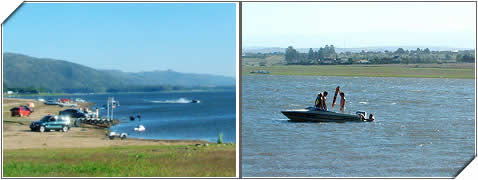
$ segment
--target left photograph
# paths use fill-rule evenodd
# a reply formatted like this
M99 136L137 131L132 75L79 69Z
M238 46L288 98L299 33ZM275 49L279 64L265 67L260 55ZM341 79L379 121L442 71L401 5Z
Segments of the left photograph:
M238 177L237 113L236 101L237 91L236 62L238 58L237 3L24 3L2 23L3 42L2 51L3 75L2 112L2 129L3 177Z

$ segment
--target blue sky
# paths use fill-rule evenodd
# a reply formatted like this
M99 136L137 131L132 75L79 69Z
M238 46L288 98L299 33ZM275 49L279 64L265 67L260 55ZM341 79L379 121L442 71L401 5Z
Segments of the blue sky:
M322 47L327 44L332 44L338 47L352 48L386 46L418 46L464 48L474 48L476 36L476 11L474 2L352 2L284 3L286 2L266 3L245 2L243 6L243 47L286 47L290 45L303 48L316 47Z
M236 65L236 5L231 3L106 3L25 3L4 23L4 52L22 53L30 56L60 59L69 61L99 69L114 69L133 72L170 69L181 72L204 73L235 77Z

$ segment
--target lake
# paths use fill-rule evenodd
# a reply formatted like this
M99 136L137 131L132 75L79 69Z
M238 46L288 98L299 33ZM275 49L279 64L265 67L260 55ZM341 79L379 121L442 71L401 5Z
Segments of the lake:
M475 147L474 130L475 124L475 87L474 80L458 79L394 78L360 77L291 76L269 75L242 75L242 176L249 177L275 176L280 177L451 177L455 177L461 169L473 159ZM326 102L330 110L334 92L339 84L346 97L346 113L352 114L360 110L375 114L375 122L352 123L292 123L279 111L289 109L298 109L313 105L317 94L326 90L330 93ZM332 111L339 111L338 102Z
M97 107L100 109L100 115L106 116L106 109L102 107L107 104L108 97L113 97L120 103L114 110L114 118L119 119L121 123L110 128L112 130L118 132L127 132L130 137L145 139L189 140L204 140L212 142L216 142L220 133L222 133L224 142L235 142L236 138L236 94L234 90L228 91L190 92L165 92L143 93L131 93L99 94L79 95L42 97L46 99L51 98L55 99L60 98L81 98L94 103L93 110ZM143 132L138 132L133 129L139 125L143 125L147 130ZM138 115L142 116L140 120L130 121L129 117ZM199 100L201 103L190 103L192 100ZM27 98L39 98L37 97L24 97Z

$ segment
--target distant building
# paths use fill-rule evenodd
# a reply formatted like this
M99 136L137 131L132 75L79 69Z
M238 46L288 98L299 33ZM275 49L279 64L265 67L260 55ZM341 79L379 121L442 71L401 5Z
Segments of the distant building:
M370 62L368 60L362 59L364 60L360 60L357 62L363 64L367 64Z
M7 94L14 94L14 92L12 91L7 91Z
M325 60L320 62L323 64L331 64L334 62L331 60Z

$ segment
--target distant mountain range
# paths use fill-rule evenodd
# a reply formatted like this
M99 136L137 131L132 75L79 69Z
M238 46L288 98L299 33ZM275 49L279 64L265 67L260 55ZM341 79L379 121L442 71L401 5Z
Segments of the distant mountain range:
M335 47L335 51L338 53L345 52L350 52L354 53L357 52L361 52L362 50L367 51L382 52L386 50L389 51L395 51L399 48L403 48L405 50L415 50L418 48L423 49L428 48L432 51L444 51L465 50L471 50L474 48L460 48L440 47L436 47L414 46L401 46L403 47L395 46L384 46L382 47L372 47L350 48L339 48ZM242 49L244 53L264 53L285 52L286 47L283 48L279 47L246 47ZM295 47L296 50L302 53L307 53L309 50L309 48L297 48ZM320 49L318 48L312 48L314 51Z
M36 58L21 54L11 53L4 53L3 71L3 80L4 86L8 87L23 88L27 87L44 88L57 91L61 91L74 89L79 90L85 90L104 91L109 88L121 88L133 86L170 86L193 87L204 87L235 86L235 78L216 75L185 73L176 72L171 70L165 71L156 71L132 73L133 72L125 72L118 70L101 70L66 61L46 58Z

